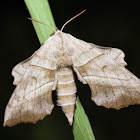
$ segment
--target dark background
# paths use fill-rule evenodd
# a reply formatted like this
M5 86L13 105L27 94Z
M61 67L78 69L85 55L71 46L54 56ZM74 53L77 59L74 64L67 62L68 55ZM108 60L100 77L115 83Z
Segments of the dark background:
M34 51L38 49L40 45L31 22L27 18L30 16L24 2L20 0L21 1L1 1L0 10L0 65L1 69L0 86L0 137L6 139L23 139L30 140L28 139L41 140L74 140L71 127L69 126L66 118L59 107L55 106L55 107L51 115L46 117L43 121L38 121L35 125L31 124L23 124L17 125L11 128L7 127L3 128L4 111L8 101L15 87L12 83L14 78L11 75L11 71L14 66L21 61L29 57ZM140 29L140 16L139 3L132 3L132 1L117 3L111 3L106 1L102 2L95 1L65 0L51 0L50 4L56 25L60 29L66 21L84 9L88 9L85 13L70 23L65 27L64 31L69 33L76 37L89 42L103 46L108 46L121 49L126 53L125 61L129 64L127 68L138 77L140 77L140 43L139 39ZM94 133L97 140L136 140L140 138L140 106L130 106L117 111L113 109L108 109L96 106L95 103L90 100L90 90L88 85L84 85L77 80L76 81L78 91L77 93L79 96L86 113L89 119Z

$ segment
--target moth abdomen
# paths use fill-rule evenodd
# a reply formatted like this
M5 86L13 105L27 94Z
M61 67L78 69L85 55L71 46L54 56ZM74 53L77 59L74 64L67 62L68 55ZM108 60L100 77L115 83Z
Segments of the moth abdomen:
M60 68L58 71L57 76L57 80L58 80L56 89L57 91L57 105L60 106L61 106L62 110L68 119L68 120L70 124L71 125L72 125L73 119L74 110L75 106L76 98L76 91L77 91L74 78L73 73L71 68L64 67L66 68Z

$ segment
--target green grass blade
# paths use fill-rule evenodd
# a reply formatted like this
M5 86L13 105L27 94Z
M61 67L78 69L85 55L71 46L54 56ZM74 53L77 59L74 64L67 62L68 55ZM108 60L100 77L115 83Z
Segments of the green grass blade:
M80 102L79 97L77 97L76 104L75 112L74 116L73 131L75 139L76 140L95 140L95 138L93 134L92 129L90 125L90 123L86 114L85 113L85 112Z
M90 124L88 119L86 115L78 97L77 98L76 103L76 107L75 111L73 127L73 132L75 140L95 140ZM32 19L37 20L41 22L45 23L53 27L54 28L56 28L51 11L49 5L49 4L47 0L24 0L29 11ZM50 28L46 26L39 23L33 22L34 27L38 37L41 44L48 39L51 33L53 33L53 30Z
M55 23L53 18L49 4L47 0L25 0L26 5L30 13L32 19L37 20L43 23L45 23L51 26L55 29L56 29ZM33 22L34 27L38 37L41 44L49 38L50 34L54 32L52 29L46 26L36 22Z

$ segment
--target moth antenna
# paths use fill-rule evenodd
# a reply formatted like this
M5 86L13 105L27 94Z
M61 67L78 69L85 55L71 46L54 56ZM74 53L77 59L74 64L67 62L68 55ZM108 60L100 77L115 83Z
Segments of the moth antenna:
M69 20L62 26L61 31L63 30L66 24L67 24L74 19L86 11L86 9L84 10L75 16L73 17Z
M45 25L49 27L55 32L57 31L53 28L53 27L49 25L36 20L29 18L28 17L29 20L37 22Z

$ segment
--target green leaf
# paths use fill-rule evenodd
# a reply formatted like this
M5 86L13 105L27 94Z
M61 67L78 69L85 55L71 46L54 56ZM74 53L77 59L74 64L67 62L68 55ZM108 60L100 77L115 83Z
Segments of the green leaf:
M95 140L89 121L86 114L85 113L83 108L78 97L77 98L76 103L76 107L75 112L73 126L73 132L75 140ZM45 23L53 27L54 28L56 28L51 11L49 5L48 1L46 0L25 0L26 5L30 13L32 19ZM51 33L53 33L53 30L50 28L46 26L36 22L33 22L34 27L38 37L41 44L48 39Z
M75 112L74 116L73 131L75 139L76 140L95 140L95 138L93 134L92 129L90 125L90 123L86 114L85 113L85 112L80 102L79 97L77 97L76 104Z
M32 19L39 21L43 23L45 23L51 26L56 29L56 28L53 18L49 4L47 0L25 0L26 5L30 13ZM51 28L41 24L33 21L33 24L38 37L41 44L49 38L50 34L54 32Z

